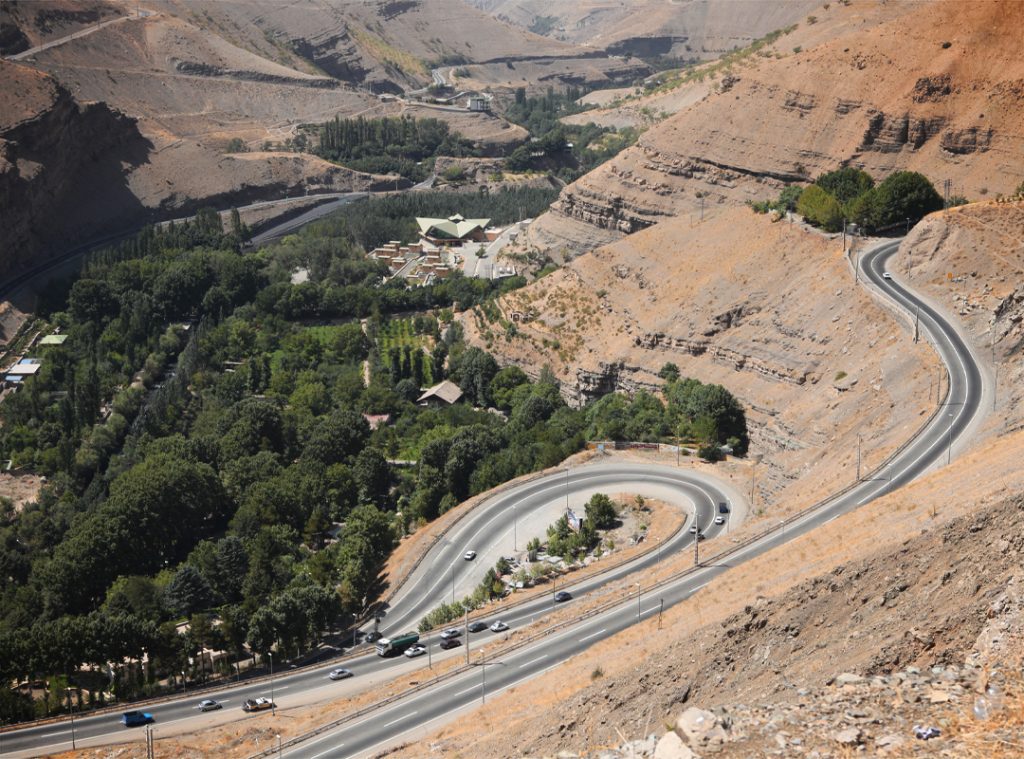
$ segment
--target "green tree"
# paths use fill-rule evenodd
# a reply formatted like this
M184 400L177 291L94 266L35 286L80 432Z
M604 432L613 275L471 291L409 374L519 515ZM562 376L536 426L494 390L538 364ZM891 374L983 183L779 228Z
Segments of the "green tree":
M168 586L165 592L166 601L169 608L178 615L186 616L198 611L209 608L213 602L213 592L209 585L196 568L188 564L183 564L177 571Z
M852 201L874 188L874 181L871 176L862 170L852 167L845 167L825 174L816 179L815 184L830 194L844 207Z
M679 367L675 364L670 362L663 365L659 371L658 376L668 382L673 382L678 380L680 376Z
M811 185L803 190L797 203L797 210L809 223L822 228L830 232L841 231L843 219L843 210L838 200L827 191L817 185Z
M586 519L594 529L609 529L615 526L617 519L617 513L614 504L607 495L600 493L595 493L588 501L585 506Z
M476 347L472 347L462 352L453 363L450 369L450 375L458 384L465 394L468 401L474 405L484 407L490 405L490 383L497 373L498 369L495 359L488 353Z
M912 225L928 214L943 208L943 200L927 178L918 172L894 172L875 188L861 197L854 203L853 215L858 224L868 231L876 231L894 227L903 224Z

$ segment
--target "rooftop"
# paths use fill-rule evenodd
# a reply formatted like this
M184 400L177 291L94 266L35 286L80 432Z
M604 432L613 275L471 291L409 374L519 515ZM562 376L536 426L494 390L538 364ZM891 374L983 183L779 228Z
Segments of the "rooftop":
M446 380L426 390L418 399L416 403L423 403L432 398L436 398L449 404L453 404L459 400L463 394L462 390L454 383L448 380Z

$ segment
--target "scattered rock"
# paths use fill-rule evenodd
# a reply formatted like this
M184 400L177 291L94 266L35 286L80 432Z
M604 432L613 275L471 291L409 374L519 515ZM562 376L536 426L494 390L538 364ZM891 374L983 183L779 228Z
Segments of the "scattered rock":
M663 736L658 742L654 755L654 759L695 759L694 753L675 732L670 731Z
M860 729L855 727L842 730L834 734L833 739L837 742L843 745L855 745L861 743L863 734Z

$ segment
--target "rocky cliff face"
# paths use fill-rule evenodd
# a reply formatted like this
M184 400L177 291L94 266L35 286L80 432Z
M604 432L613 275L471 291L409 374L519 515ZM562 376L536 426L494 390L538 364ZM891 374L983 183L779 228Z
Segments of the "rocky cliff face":
M786 183L805 181L846 164L861 167L879 179L899 168L923 172L939 187L948 178L955 193L974 198L1012 191L1024 176L1021 148L1024 140L1024 63L1019 56L1020 28L1024 27L1024 4L998 0L984 3L898 4L894 7L834 4L818 24L781 38L763 57L754 55L728 72L716 72L715 92L646 132L635 147L568 187L535 231L539 238L573 239L585 226L611 230L610 238L630 233L670 215L698 213L714 206L770 198Z
M127 189L126 171L146 161L148 144L139 133L133 120L99 103L81 104L52 78L17 64L4 62L0 64L0 89L8 93L0 126L0 208L4 208L4 222L0 227L0 276L6 276L58 252L58 246L72 247L106 230L113 221L122 227L141 217L142 206Z

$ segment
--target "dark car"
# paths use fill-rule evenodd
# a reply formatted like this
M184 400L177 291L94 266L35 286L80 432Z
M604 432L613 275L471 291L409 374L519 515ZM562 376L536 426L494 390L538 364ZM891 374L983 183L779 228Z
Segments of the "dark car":
M140 726L155 722L153 716L149 713L138 711L129 711L122 714L121 723L127 727Z
M487 629L487 624L481 621L476 621L469 623L468 628L469 632L475 633L483 631Z
M572 599L572 595L566 591L558 591L554 596L554 602L565 602Z
M461 645L461 641L457 638L451 638L440 641L440 647L443 649L451 649L457 647Z
M376 643L379 639L383 637L382 633L378 631L370 631L365 637L366 642L371 643Z

